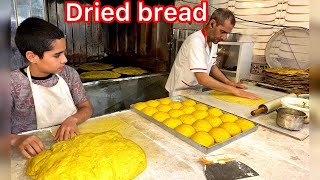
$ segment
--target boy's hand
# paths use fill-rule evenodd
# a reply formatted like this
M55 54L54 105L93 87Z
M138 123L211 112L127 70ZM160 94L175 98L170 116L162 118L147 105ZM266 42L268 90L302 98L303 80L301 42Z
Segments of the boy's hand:
M57 132L54 139L57 141L60 141L67 140L79 134L79 131L77 125L77 118L70 116L63 122L57 131Z
M44 146L40 139L37 136L33 135L11 135L11 145L14 146L18 147L20 151L24 157L29 158L38 154L43 150L44 150Z

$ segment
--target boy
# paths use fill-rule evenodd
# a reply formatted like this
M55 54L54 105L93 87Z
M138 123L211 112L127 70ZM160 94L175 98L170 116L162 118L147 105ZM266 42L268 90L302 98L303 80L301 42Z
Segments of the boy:
M35 136L25 135L16 135L19 133L32 130L39 129L61 124L55 136L55 140L61 141L69 139L78 134L77 124L81 123L88 119L92 114L92 108L78 74L73 68L65 65L67 61L64 53L66 49L66 40L62 31L55 26L41 19L37 18L31 17L21 23L17 30L15 38L15 42L19 51L29 62L29 66L15 70L10 73L11 107L11 145L18 147L21 152L26 158L30 158L35 155L41 152L44 148L43 144L39 138Z

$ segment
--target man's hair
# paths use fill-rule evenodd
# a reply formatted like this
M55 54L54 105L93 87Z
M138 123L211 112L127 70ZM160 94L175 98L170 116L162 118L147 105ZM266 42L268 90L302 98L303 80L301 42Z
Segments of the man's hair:
M59 39L64 38L64 34L59 28L48 22L42 19L34 17L30 17L23 21L18 27L16 32L15 41L17 47L21 54L25 57L26 57L26 53L27 51L31 51L35 54L39 56L40 58L44 58L43 57L44 52L52 50L52 42L55 40Z
M230 20L231 24L234 26L236 22L234 14L229 10L224 8L219 8L215 10L212 14L210 18L210 20L213 19L217 22L217 25L223 25L225 21L226 20Z

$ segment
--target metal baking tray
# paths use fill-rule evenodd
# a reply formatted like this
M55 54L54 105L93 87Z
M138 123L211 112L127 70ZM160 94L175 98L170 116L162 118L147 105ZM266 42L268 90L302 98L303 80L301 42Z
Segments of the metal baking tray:
M138 114L148 120L157 125L168 132L197 149L206 154L207 154L222 147L235 141L257 130L259 125L257 123L250 121L254 123L255 127L239 134L230 138L227 140L223 142L215 144L209 147L208 148L197 143L190 139L175 131L175 130L168 127L162 123L156 120L152 117L147 115L140 111L134 108L132 103L130 107L132 111L136 112ZM190 99L182 96L175 96L173 97L169 97L172 101L179 102ZM210 108L213 108L213 106L206 105ZM229 112L221 110L224 113L229 113ZM234 114L232 114L239 118L241 117ZM200 102L193 100L198 103L205 104Z

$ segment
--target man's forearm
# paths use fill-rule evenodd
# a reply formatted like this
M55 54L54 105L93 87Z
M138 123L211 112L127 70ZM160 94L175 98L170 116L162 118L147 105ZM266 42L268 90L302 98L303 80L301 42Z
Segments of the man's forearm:
M205 73L195 73L195 75L199 83L200 84L209 88L212 89L219 91L230 93L234 94L237 90L237 89L233 87L216 80Z
M228 84L230 81L221 71L216 65L213 65L211 69L211 74L218 80L226 84Z

